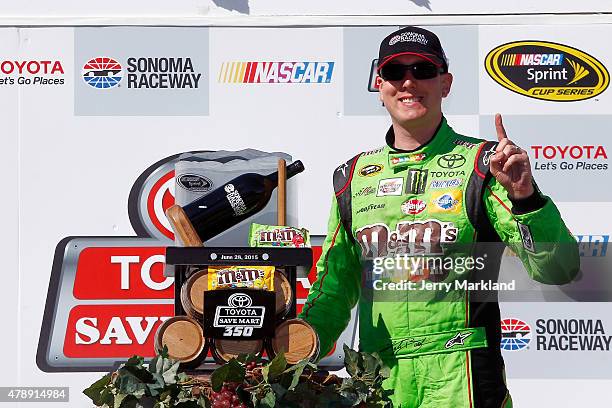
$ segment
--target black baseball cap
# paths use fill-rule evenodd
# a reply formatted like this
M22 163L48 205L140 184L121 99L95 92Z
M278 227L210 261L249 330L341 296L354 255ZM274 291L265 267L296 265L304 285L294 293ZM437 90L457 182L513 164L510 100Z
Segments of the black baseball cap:
M438 37L432 32L419 27L408 26L400 29L388 35L380 44L379 55L377 66L378 70L390 61L399 56L404 55L417 55L443 68L446 73L448 70L448 62Z

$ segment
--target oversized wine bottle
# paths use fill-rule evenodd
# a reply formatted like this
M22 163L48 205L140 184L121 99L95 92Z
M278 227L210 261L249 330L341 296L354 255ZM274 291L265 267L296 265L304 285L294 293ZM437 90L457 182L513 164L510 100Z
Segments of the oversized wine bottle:
M196 246L226 230L258 212L265 207L278 183L278 172L274 172L268 175L263 175L255 173L246 173L235 178L208 194L182 207L175 205L169 208L166 214L175 233L181 242L186 246ZM299 160L287 166L286 173L289 178L303 171L305 166Z

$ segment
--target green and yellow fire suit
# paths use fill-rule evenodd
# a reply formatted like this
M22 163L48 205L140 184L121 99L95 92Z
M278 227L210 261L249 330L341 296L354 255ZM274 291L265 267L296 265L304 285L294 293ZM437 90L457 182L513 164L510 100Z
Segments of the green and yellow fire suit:
M392 399L395 407L509 408L512 404L504 379L504 364L500 349L500 314L495 290L492 299L474 295L465 285L418 295L412 290L380 290L380 281L373 285L378 275L370 272L378 259L423 254L443 256L450 247L473 248L469 255L474 255L479 242L506 243L520 258L532 279L543 283L562 284L570 282L579 271L579 256L576 241L566 227L554 203L537 190L531 197L515 201L508 198L506 190L489 173L489 161L497 144L456 134L443 118L434 136L428 143L413 151L395 150L393 128L388 130L384 147L357 155L336 169L333 176L335 193L328 226L329 230L317 268L318 273L300 317L309 322L320 336L321 357L326 355L348 323L351 309L359 302L360 350L378 352L391 370L392 376L384 382L385 388L393 391ZM447 268L423 267L414 269L406 280L418 287L424 282L434 283L461 281L478 282L497 278L502 253L489 248L484 250L487 261L486 273L476 269L462 276Z

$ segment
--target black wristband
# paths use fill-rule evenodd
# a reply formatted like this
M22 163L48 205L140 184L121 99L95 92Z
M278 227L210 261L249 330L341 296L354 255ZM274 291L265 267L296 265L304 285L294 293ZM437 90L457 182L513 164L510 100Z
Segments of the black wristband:
M508 197L512 204L512 213L516 215L520 215L541 209L547 203L547 198L542 195L537 188L534 188L534 192L528 197L520 199L513 199L510 197Z

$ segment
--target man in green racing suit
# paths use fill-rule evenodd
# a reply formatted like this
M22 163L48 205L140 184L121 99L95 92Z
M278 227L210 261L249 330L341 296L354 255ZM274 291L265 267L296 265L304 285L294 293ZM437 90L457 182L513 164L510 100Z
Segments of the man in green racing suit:
M335 194L322 254L317 266L318 275L300 316L316 329L320 342L320 355L325 356L348 323L351 309L359 302L360 350L378 353L391 369L391 377L384 382L384 387L392 391L392 402L399 407L441 407L466 408L511 407L512 403L504 380L504 364L500 349L500 315L496 292L474 293L461 283L496 281L501 259L500 245L479 247L478 243L502 242L516 252L533 280L548 284L563 284L572 281L579 269L578 247L553 202L539 192L533 181L527 154L507 138L500 115L496 115L497 142L488 142L455 133L441 113L441 100L449 94L452 80L442 48L436 35L419 27L406 27L386 37L381 44L378 68L381 77L380 96L392 119L385 146L358 155L339 166L333 174ZM485 257L487 266L481 270L473 265L468 274L444 267L397 267L393 261L391 271L405 279L398 281L376 271L389 260L404 256L448 256L454 246L466 257ZM417 288L424 284L439 284L429 291L396 290L402 282Z

